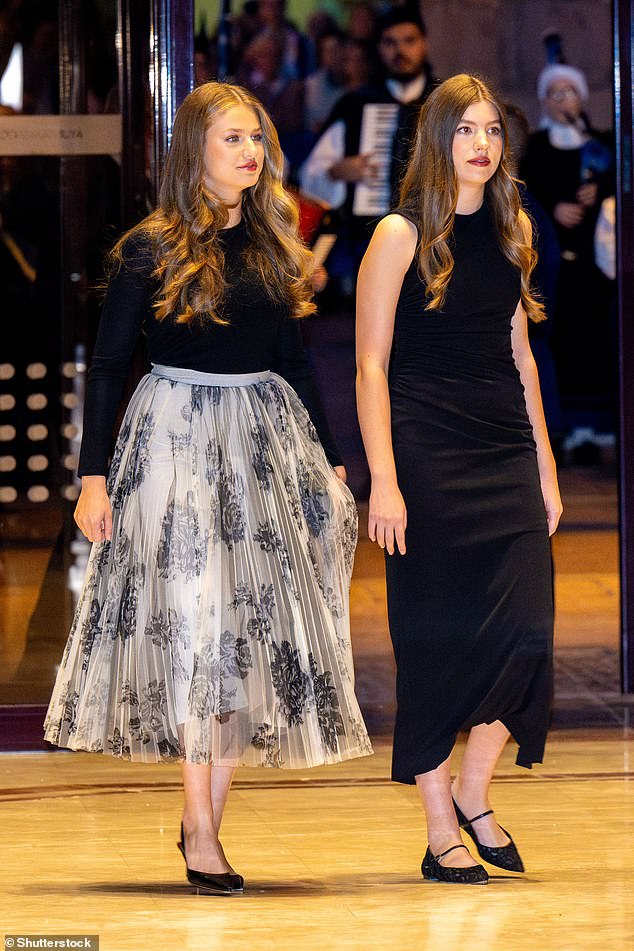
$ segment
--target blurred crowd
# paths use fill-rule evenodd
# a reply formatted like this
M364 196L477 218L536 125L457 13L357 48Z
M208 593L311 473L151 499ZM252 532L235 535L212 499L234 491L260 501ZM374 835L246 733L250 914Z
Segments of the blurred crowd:
M264 104L274 120L287 161L288 183L297 188L304 217L309 217L311 201L337 214L328 226L338 234L327 265L336 294L352 296L358 266L377 218L398 203L398 185L404 171L419 109L437 82L429 61L430 40L417 3L355 3L344 25L322 10L311 15L303 33L286 17L285 0L247 0L242 11L224 22L213 38L201 32L196 41L196 83L222 76L247 86ZM585 75L566 61L559 36L545 37L545 61L536 89L541 115L538 129L531 131L525 115L514 103L506 103L514 172L522 181L522 199L533 220L541 259L534 279L551 319L533 330L533 348L539 368L549 428L556 445L565 445L585 462L598 457L602 442L596 431L615 428L616 332L613 144L611 134L594 128L587 111L589 90ZM392 119L369 139L364 125L368 106L386 107L380 121Z
M352 7L345 28L328 12L316 11L308 18L305 32L301 32L287 19L284 0L246 0L242 10L221 23L212 37L208 37L204 28L197 34L195 46L195 84L220 77L246 86L263 102L278 129L285 153L292 166L297 166L306 155L337 101L346 93L365 87L375 76L375 37L379 13L374 4L361 2Z
M305 237L313 242L326 227L337 237L326 264L330 279L326 293L336 300L352 297L356 272L376 221L398 203L398 187L405 168L420 106L438 82L429 60L433 45L416 2L371 3L366 0L348 4L345 23L321 9L311 14L303 32L288 17L284 0L247 0L241 9L195 37L195 83L219 78L239 82L256 94L274 119L286 159L288 185L297 190ZM544 63L535 92L542 113L538 129L531 130L523 112L513 102L506 105L513 165L521 181L523 202L533 219L541 259L534 279L550 320L533 331L533 346L540 373L549 427L553 438L590 461L601 446L597 431L615 430L616 390L615 220L613 143L611 133L595 129L588 113L589 87L583 72L566 62L560 39L550 36L545 44ZM14 213L15 205L40 192L23 184L28 160L6 161L0 168L0 280L14 287L21 301L42 272L41 227L28 231L32 216ZM25 57L25 112L56 111L55 22L48 4L32 0L32 25L22 38ZM116 71L113 22L110 54L99 53L104 26L90 30L87 111L116 111ZM0 68L5 68L11 48L11 20L3 16L12 5L1 4ZM90 217L111 227L92 242L101 256L105 235L116 229L117 210L109 208ZM118 194L115 184L102 194Z

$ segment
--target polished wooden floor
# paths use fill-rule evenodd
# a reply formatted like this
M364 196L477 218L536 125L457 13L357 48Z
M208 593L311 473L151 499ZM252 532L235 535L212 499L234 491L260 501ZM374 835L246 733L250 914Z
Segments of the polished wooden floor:
M99 933L102 951L126 951L139 948L304 951L311 949L413 949L420 951L534 951L631 950L634 945L634 746L623 730L595 734L555 733L544 764L531 772L515 769L509 749L493 785L493 798L502 822L511 828L529 869L524 876L494 875L485 889L422 882L419 869L426 838L415 789L389 783L389 747L380 743L374 756L336 767L290 774L249 770L240 773L227 808L223 834L228 855L248 881L243 895L227 898L194 895L184 879L182 863L174 845L181 807L177 767L121 764L105 757L67 752L0 756L0 821L2 830L4 895L0 909L5 933Z
M240 770L228 806L222 836L229 858L248 881L244 895L227 898L194 895L185 880L183 863L175 847L181 804L178 767L133 765L96 755L55 752L0 755L0 822L3 861L0 912L5 934L100 934L102 951L222 949L226 951L313 951L383 949L410 951L633 951L634 931L634 705L618 691L618 557L614 491L582 476L567 515L568 523L555 540L557 618L555 723L544 764L528 772L513 766L514 749L506 750L493 784L492 797L501 822L512 831L528 867L525 876L493 873L488 887L478 889L423 882L419 872L426 832L415 789L390 783L389 729L393 714L393 664L387 631L382 554L364 538L364 508L351 602L358 691L375 743L375 755L335 767L302 772ZM0 558L1 686L6 696L41 702L63 648L68 620L51 609L57 569L49 547L15 547Z

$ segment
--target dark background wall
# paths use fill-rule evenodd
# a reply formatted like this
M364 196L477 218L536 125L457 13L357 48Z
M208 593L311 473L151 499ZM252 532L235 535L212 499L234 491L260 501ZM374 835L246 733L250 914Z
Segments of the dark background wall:
M589 113L596 128L611 128L613 124L613 53L611 0L422 0L421 5L428 28L432 47L431 57L437 74L443 78L461 71L477 71L491 80L504 98L514 101L525 110L534 125L540 119L535 92L537 76L546 61L542 39L545 32L558 31L562 36L567 61L586 72L591 92Z

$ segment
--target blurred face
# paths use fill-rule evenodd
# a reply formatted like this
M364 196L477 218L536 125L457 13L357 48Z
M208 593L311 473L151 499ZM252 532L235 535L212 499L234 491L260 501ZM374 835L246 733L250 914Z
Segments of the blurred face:
M521 122L511 113L507 111L506 116L507 131L508 135L507 146L507 158L513 169L513 173L517 174L518 167L526 151L528 139L528 132L526 126Z
M279 46L273 39L264 37L256 37L248 49L247 56L249 62L253 69L259 72L265 81L269 82L274 80L278 76L282 61L282 51Z
M259 0L258 7L258 16L261 23L265 26L273 28L278 26L283 22L284 16L284 0Z
M354 88L364 85L368 80L369 74L369 65L365 51L359 45L352 43L348 43L345 47L343 58L343 71L345 83L351 87Z
M264 149L262 133L256 113L247 106L239 104L221 113L206 131L204 154L205 182L209 189L222 201L230 205L239 202L243 191L257 183L263 167L264 159Z
M458 123L454 136L452 150L452 159L460 187L483 186L492 177L499 165L503 150L503 133L499 114L496 108L489 101L480 101L469 106Z
M334 74L341 70L342 62L342 45L340 40L335 36L325 36L321 41L319 45L319 56L321 66L329 72Z
M201 51L195 51L194 56L194 81L196 86L213 80L213 71L208 57Z
M544 105L549 116L557 122L567 124L579 117L582 107L582 101L577 88L566 79L561 78L552 82L548 89L547 95Z
M376 16L372 8L362 3L352 7L349 17L347 33L351 37L363 41L371 41L376 25Z
M387 71L391 77L403 81L414 79L421 73L428 54L428 44L427 40L415 23L401 23L384 30L381 36L378 47L380 56Z

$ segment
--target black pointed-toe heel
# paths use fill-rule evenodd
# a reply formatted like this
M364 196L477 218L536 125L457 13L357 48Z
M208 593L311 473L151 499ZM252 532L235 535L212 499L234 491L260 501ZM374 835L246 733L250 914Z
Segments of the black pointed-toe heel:
M421 867L422 877L428 880L449 883L471 885L486 885L488 881L488 874L481 864L464 868L443 866L440 863L440 859L455 849L463 848L468 850L465 845L454 845L438 855L433 855L428 845Z
M493 810L489 810L471 819L467 819L454 799L453 801L455 810L459 825L472 839L481 858L490 864L501 869L520 873L525 871L522 859L512 838L506 829L500 827L510 840L506 846L491 847L480 843L473 828L473 823L486 816L493 814Z
M177 846L185 861L187 879L190 884L197 888L198 892L204 892L208 894L225 895L230 895L243 892L244 886L244 880L241 875L234 873L208 873L190 869L187 862L183 824L181 822L181 840L177 842Z

